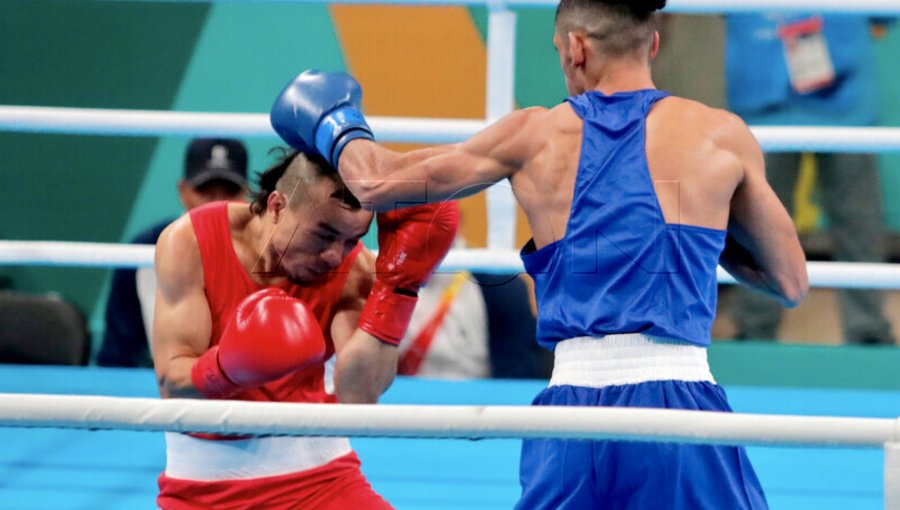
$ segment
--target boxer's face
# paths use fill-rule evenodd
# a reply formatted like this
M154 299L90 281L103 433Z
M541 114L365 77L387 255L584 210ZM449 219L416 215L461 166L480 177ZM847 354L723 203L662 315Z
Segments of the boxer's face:
M280 215L269 246L270 254L275 262L275 271L300 284L309 284L317 282L339 267L344 259L368 230L373 213L347 205L337 195L335 184L324 179L308 188L309 194L298 206L285 208Z

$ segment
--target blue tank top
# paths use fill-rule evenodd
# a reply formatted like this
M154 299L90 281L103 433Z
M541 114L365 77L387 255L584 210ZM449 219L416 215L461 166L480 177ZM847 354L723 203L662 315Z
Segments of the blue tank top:
M543 346L553 349L556 342L575 337L627 333L641 333L702 346L708 346L717 303L717 265L726 237L726 231L695 226L666 223L653 186L646 159L645 142L646 118L653 104L669 94L656 90L641 90L607 96L593 91L566 99L583 122L582 146L569 219L564 237L536 251L533 239L522 249L521 256L526 270L534 279L538 309L537 338Z

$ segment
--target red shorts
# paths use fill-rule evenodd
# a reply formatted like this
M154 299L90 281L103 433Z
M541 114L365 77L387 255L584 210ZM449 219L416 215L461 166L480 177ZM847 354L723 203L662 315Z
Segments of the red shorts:
M250 509L285 510L301 509L308 510L393 510L391 506L372 489L360 470L360 462L355 452L340 457L325 465L297 473L252 479L213 481L197 481L168 478L163 472L158 479L160 492L156 502L162 510L229 510Z

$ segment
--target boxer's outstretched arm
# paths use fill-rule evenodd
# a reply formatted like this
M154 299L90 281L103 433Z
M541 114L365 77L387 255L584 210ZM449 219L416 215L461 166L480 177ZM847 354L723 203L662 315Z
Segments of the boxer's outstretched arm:
M343 296L331 325L331 335L335 346L336 360L334 379L336 395L340 403L377 403L379 397L391 384L396 374L398 351L396 346L384 342L357 327L361 313L366 303L372 285L375 268L372 254L364 250L357 256L357 261L347 279Z
M170 225L162 234L157 243L155 261L157 276L156 300L152 333L151 350L161 396L174 398L203 397L194 387L191 378L192 367L197 358L208 349L211 336L212 322L203 286L203 273L198 246L189 219L185 216Z
M382 211L394 210L398 204L436 202L471 195L515 173L542 145L541 119L546 116L547 109L535 108L513 112L463 143L419 151L405 156L374 144L372 132L359 109L362 97L361 86L351 75L307 70L293 79L276 98L270 113L272 126L282 139L298 151L319 154L338 170L352 192L367 208Z
M513 112L462 143L423 149L405 153L395 152L369 140L356 139L346 145L339 162L339 172L353 193L366 207L381 211L393 210L396 204L407 203L438 202L449 199L457 199L475 194L496 183L511 176L522 167L532 154L541 146L540 133L536 127L548 110L541 108L530 108Z
M764 158L756 140L743 122L733 116L726 126L725 147L733 152L743 167L743 177L738 185L732 198L726 245L720 260L721 265L740 282L767 294L789 307L797 306L803 299L809 288L805 256L791 218L766 180Z

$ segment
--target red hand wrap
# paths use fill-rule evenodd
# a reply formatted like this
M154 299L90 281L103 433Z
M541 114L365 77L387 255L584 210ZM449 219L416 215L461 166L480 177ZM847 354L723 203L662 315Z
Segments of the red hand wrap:
M459 210L455 201L410 207L377 215L378 227L379 254L376 260L376 278L359 322L360 328L387 343L398 344L405 334L417 300L416 294L421 286L425 284L452 244L458 228Z
M418 297L394 292L394 288L376 280L370 293L358 324L359 328L387 343L397 346L404 337Z
M230 380L224 373L219 365L218 358L218 346L214 346L198 358L192 367L191 376L192 382L195 388L202 394L208 398L213 399L226 399L236 394L241 391L241 387Z

